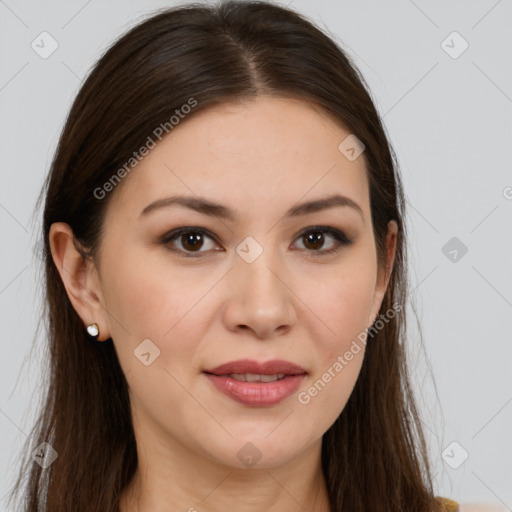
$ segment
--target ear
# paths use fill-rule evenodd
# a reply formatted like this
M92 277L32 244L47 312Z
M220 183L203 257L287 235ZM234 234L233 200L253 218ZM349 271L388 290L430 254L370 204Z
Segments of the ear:
M386 239L386 262L385 269L383 269L379 266L377 274L377 281L371 313L368 320L371 326L376 320L385 294L387 289L395 260L396 248L396 243L398 228L396 221L392 220L388 223L388 231Z
M96 268L91 259L84 258L75 245L74 235L70 226L62 221L51 224L49 235L49 239L52 257L73 307L81 318L84 324L84 328L93 323L97 323L99 327L99 335L97 340L102 341L109 339L110 335L108 328L107 317Z

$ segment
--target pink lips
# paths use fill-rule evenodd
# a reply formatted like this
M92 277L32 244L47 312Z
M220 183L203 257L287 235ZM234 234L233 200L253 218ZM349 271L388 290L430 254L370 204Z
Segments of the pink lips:
M260 362L246 359L230 362L204 372L217 389L232 399L245 405L260 406L270 406L280 402L295 392L307 373L304 369L293 363L282 360L273 360L265 362ZM282 375L280 379L270 382L245 382L229 376L232 374Z

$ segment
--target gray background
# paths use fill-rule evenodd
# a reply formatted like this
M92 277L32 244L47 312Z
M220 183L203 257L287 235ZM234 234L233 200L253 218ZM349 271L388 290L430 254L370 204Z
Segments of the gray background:
M511 144L512 126L512 1L374 1L294 0L287 4L315 20L346 48L368 82L398 157L408 200L411 271L411 300L417 304L427 357L421 351L419 330L410 328L411 367L435 468L437 493L463 503L482 502L512 510L512 339L510 328L512 308L511 236L512 202ZM0 0L0 223L1 227L0 304L2 342L0 383L0 510L6 510L3 498L11 486L20 450L33 422L40 381L41 339L45 336L35 321L41 310L40 262L33 252L40 225L39 215L32 221L33 207L54 152L63 122L85 74L112 40L154 9L177 3L135 0L47 2ZM58 42L58 49L45 60L31 48L45 30ZM30 352L36 335L36 347Z

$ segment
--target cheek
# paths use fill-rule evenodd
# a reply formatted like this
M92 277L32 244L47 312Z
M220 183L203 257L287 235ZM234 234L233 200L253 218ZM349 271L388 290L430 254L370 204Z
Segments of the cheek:
M205 315L198 314L201 309L201 299L212 286L211 279L205 276L199 277L192 272L179 272L160 269L154 265L141 265L131 264L128 257L113 266L106 273L109 277L105 289L106 302L111 332L123 369L140 369L140 363L134 356L138 346L146 339L151 340L160 352L154 365L183 369L190 365L190 360L196 348L193 340L201 340L207 319Z
M366 266L360 261L351 265L347 264L337 272L332 272L328 279L317 279L317 285L309 293L304 301L317 316L316 327L317 334L315 338L322 346L318 353L323 355L323 363L325 364L335 356L347 350L351 343L355 339L367 328L373 303L375 287L375 278L370 260Z
M365 348L364 336L372 306L375 287L374 263L371 252L346 258L337 270L329 269L328 275L317 274L308 287L303 289L304 294L300 295L310 312L304 310L303 318L310 318L309 332L311 338L314 342L316 359L314 366L314 372L309 381L297 398L298 406L303 413L306 423L309 417L322 417L322 421L310 426L315 433L325 430L335 421L345 406L357 381L364 358Z
M108 273L109 279L107 286L109 297L130 331L136 331L138 335L147 336L151 333L156 337L163 338L178 326L180 321L185 318L187 314L201 299L211 285L209 277L203 274L199 274L189 269L181 271L175 266L165 263L165 259L152 254L146 255L143 250L138 253L134 251L132 255L128 255L120 262L112 262Z
M313 374L304 388L297 397L298 406L306 423L312 418L322 418L322 421L310 422L312 436L321 435L331 426L342 411L348 401L359 376L366 348L364 335L373 298L373 286L368 274L348 274L339 283L334 279L322 286L322 293L313 293L310 300L316 300L316 311L322 321L315 321L315 332L312 332L312 337L315 341L315 350L317 358Z
M136 272L127 259L124 263L112 268L112 280L107 284L112 312L110 325L119 360L127 379L132 403L142 414L141 418L148 416L158 422L162 429L167 429L178 418L186 418L191 409L196 413L188 391L195 374L194 363L199 342L204 338L209 319L200 300L212 286L211 278L194 276L190 273L174 271L171 275L153 265L139 266Z

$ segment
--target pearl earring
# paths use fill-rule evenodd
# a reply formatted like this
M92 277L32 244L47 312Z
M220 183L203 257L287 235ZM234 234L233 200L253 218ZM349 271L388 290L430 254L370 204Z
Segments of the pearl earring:
M90 324L92 325L87 326L87 330L88 334L92 337L97 337L99 334L99 327L97 323Z

